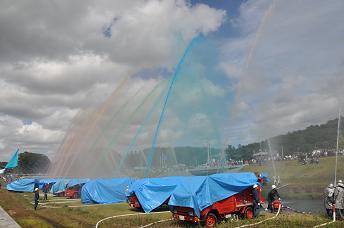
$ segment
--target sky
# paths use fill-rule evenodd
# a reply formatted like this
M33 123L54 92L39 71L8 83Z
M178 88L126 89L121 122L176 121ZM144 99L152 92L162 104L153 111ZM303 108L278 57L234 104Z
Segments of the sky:
M130 85L134 88L147 83L151 89L158 78L150 75L165 77L171 73L188 43L194 38L201 35L216 43L221 53L215 67L223 71L229 82L227 86L231 102L227 109L228 123L223 123L225 143L235 145L248 143L307 127L312 124L320 124L337 117L339 108L344 105L344 74L344 24L344 2L340 0L307 0L303 1L261 0L230 1L226 0L163 0L72 1L61 0L39 1L19 1L1 0L0 8L0 160L7 160L16 149L41 153L53 158L75 117L82 110L96 105L106 100L123 78L130 77ZM210 92L216 88L211 84L207 84Z

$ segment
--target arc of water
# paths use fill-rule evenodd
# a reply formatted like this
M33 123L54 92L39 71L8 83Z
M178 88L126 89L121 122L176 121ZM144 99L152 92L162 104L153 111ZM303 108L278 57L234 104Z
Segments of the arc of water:
M156 149L156 143L160 128L165 113L169 98L173 88L178 75L180 71L181 67L184 62L187 55L196 41L200 39L200 36L195 37L197 38L192 39L190 43L185 50L182 56L175 69L175 71L171 79L170 80L169 87L165 97L163 105L158 122L156 126L152 140L152 145L150 150L148 154L147 164L145 169L144 176L147 176L151 167Z
M141 133L144 128L146 123L150 121L151 121L152 116L160 101L164 94L164 91L161 92L161 93L156 99L151 107L149 111L145 117L135 135L127 148L124 153L124 157L122 158L121 159L120 164L117 169L121 169L126 158L128 153L131 151L136 142L138 137Z
M110 128L113 121L120 113L124 111L129 104L130 103L130 99L128 98L117 110L106 123L105 126L107 126L107 128ZM99 131L95 140L95 141L91 147L91 151L95 149L98 144L99 140L104 136L105 138L105 133L107 130L108 129L104 129L104 131ZM103 158L107 159L109 156L107 156L105 156L109 154L109 150L108 152L107 149L111 143L109 142L107 147L105 149L105 153L101 154L103 155ZM134 97L135 97L142 91L141 87L139 87L133 96ZM93 171L96 167L96 165L94 165L91 171L89 172L93 172ZM114 161L114 159L110 159L110 161ZM114 162L113 165L115 165Z
M275 180L274 180L276 183L276 180L278 185L279 179L277 175L277 171L276 170L274 157L272 155L272 150L271 146L270 139L267 139L268 145L270 156L272 163L274 174Z
M81 144L81 141L87 137L92 131L96 126L102 114L108 110L112 101L120 91L123 87L130 77L129 75L122 80L113 92L106 101L101 107L98 112L96 112L92 113L92 115L90 119L90 124L83 127L84 128L83 133L84 134L79 134L78 137L74 136L72 142L66 147L67 151L66 152L67 154L65 159L68 159L68 163L69 165L70 166L66 167L67 163L66 165L65 163L63 168L59 167L56 168L58 168L66 174L67 173L68 173L72 165L74 160L78 158L77 153L72 154L72 152L75 152L72 147L77 144ZM63 151L58 151L58 153L61 153L65 151ZM68 155L68 153L70 155L70 159Z

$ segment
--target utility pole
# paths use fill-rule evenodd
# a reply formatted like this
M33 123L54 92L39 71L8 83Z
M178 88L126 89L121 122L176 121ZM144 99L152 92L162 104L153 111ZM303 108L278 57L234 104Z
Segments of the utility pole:
M336 152L335 167L334 185L335 186L336 186L337 170L337 165L339 145L339 137L340 129L341 113L341 109L339 108L338 122L337 131L337 137Z

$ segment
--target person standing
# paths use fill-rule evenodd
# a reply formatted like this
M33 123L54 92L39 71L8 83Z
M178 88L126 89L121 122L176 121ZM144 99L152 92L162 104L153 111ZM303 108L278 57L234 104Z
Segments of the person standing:
M258 185L254 183L252 192L253 198L253 216L256 217L257 217L258 213L258 211L260 204L258 189Z
M327 215L330 217L332 217L333 211L332 213L332 209L334 202L334 191L335 189L333 184L329 184L329 186L325 188L324 195L324 204L326 211Z
M339 180L335 189L334 194L334 200L336 211L337 217L341 219L344 219L344 185L342 181L343 180Z
M274 211L273 205L272 205L275 200L280 200L280 196L276 188L276 185L272 185L272 189L271 190L268 194L268 210L269 208L272 214Z
M39 189L37 188L35 188L34 199L34 204L35 202L34 207L35 211L36 210L39 202Z
M49 186L50 185L46 184L43 186L44 197L44 201L45 200L49 199L47 198L47 194L49 189L48 190Z

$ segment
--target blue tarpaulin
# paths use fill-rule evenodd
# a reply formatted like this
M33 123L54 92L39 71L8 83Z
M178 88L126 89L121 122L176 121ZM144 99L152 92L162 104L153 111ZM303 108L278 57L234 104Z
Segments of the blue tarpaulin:
M91 180L87 178L81 179L77 179L73 178L75 179L70 179L67 184L67 188L68 188L78 185L82 185L88 182L89 181Z
M33 192L34 190L35 185L38 185L39 181L36 179L19 179L15 181L14 181L7 185L7 190L11 191L22 192Z
M127 195L135 194L139 201L142 207L145 212L150 212L158 207L164 203L170 196L176 187L180 180L184 178L179 176L170 176L172 177L149 178L141 179L134 182L130 188Z
M57 179L51 178L47 178L45 179L39 179L39 188L42 189L43 189L43 186L47 184L54 184L59 180Z
M47 179L39 179L39 184L41 185L48 184L52 184L56 183L59 179L49 178L45 178Z
M225 173L221 174L216 174L208 176L178 176L170 177L150 178L142 179L135 181L129 189L127 196L131 194L135 194L145 212L149 212L160 206L168 199L168 206L180 206L193 208L196 214L200 216L200 211L216 202L229 197L259 182L258 181L256 175L253 173Z
M242 191L247 188L251 187L255 184L258 184L258 180L255 174L247 172L245 173L228 173L216 174L208 176L200 177L185 177L181 179L177 187L173 192L168 203L169 206L176 206L189 207L194 209L195 213L199 216L201 211L214 203L227 198Z
M124 202L126 201L126 194L125 194L129 187L132 183L132 178L117 178L115 179L101 179L91 180L84 185L81 190L81 203L93 203L106 204Z
M63 192L66 190L66 187L70 179L58 179L55 184L54 183L50 191L51 193L56 194Z
M19 150L18 148L11 158L7 164L6 163L5 169L7 169L14 168L18 166L18 156Z

